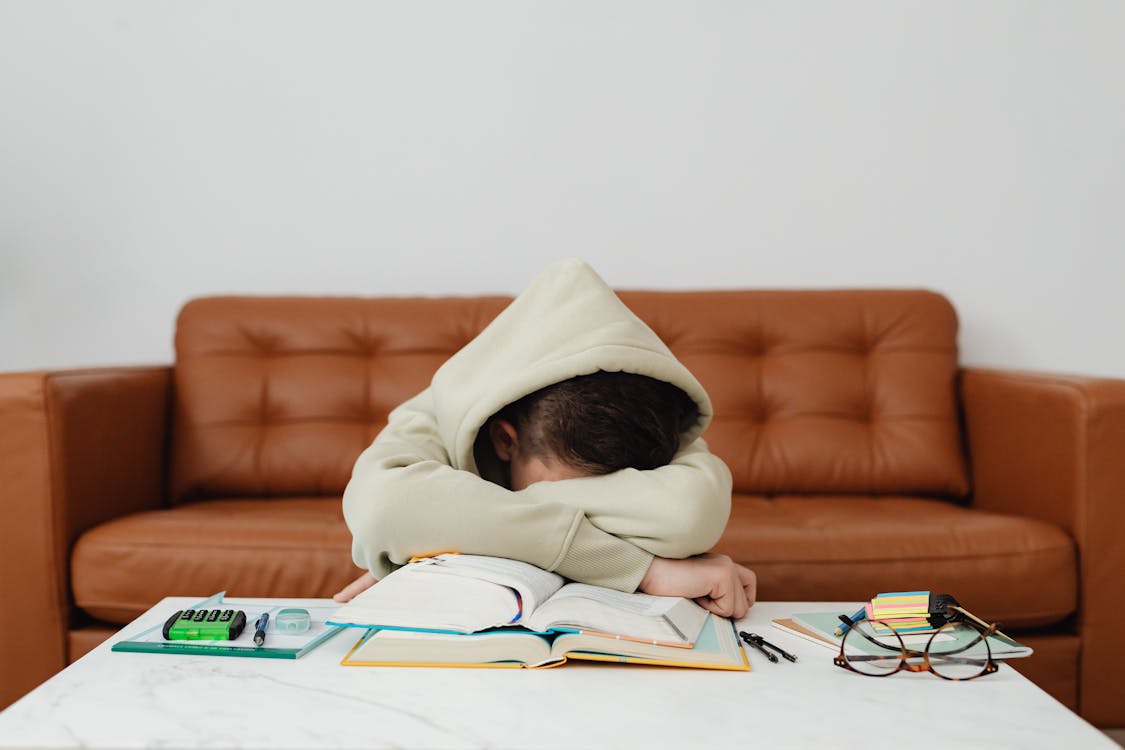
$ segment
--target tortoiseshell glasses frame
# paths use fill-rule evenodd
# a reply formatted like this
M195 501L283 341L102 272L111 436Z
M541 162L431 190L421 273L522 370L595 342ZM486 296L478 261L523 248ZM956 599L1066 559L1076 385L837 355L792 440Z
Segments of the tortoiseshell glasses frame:
M868 620L853 621L844 615L841 619L850 625L841 643L840 653L832 660L836 666L867 676L886 677L901 671L916 672L930 672L940 678L952 681L964 681L994 673L999 669L992 656L987 637L998 632L996 624L988 624L959 606L949 605L944 615L945 622L927 641L923 651L908 648L892 625L884 621L874 621L885 630L880 634ZM946 646L950 632L960 627L969 627L978 635L965 644L955 640L953 644ZM849 653L849 639L862 639L864 651L853 647Z

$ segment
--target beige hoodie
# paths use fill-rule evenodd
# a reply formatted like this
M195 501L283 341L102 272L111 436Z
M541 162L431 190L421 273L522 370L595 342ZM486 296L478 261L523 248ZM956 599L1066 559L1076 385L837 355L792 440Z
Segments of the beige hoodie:
M473 340L438 368L430 387L391 412L386 427L358 459L343 498L344 517L353 535L353 559L380 578L416 555L448 550L522 560L578 581L630 591L636 589L654 556L681 558L708 551L721 535L730 511L731 475L725 464L710 453L699 436L710 421L713 409L705 390L648 326L633 314L587 263L568 259L550 266ZM497 476L491 467L477 467L473 448L479 430L500 408L542 387L599 370L632 372L666 381L684 390L699 405L700 419L682 437L681 448L669 465L651 470L625 469L608 475L537 483L515 493L481 476Z

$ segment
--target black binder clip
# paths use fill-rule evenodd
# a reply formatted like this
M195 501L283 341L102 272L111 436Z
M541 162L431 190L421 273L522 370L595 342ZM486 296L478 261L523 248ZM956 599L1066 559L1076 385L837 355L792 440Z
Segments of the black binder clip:
M932 627L939 628L944 624L962 619L961 614L951 608L960 606L958 601L951 595L931 592L929 596L928 609L928 621Z

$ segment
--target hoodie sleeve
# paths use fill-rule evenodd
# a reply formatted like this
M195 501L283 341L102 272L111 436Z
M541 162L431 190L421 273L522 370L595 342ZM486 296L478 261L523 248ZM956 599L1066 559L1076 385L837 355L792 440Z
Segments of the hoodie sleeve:
M358 459L343 499L344 518L353 536L353 560L380 578L415 555L454 550L464 553L499 556L524 561L576 580L626 591L634 591L651 563L654 554L593 524L579 504L540 496L536 488L552 483L540 483L516 493L467 471L454 469L438 435L429 388L390 413L388 425Z
M732 478L729 469L721 459L710 453L701 437L682 448L668 465L650 470L625 469L608 475L538 483L524 490L544 504L561 503L579 508L596 527L660 557L683 558L707 552L718 541L726 526L731 508Z

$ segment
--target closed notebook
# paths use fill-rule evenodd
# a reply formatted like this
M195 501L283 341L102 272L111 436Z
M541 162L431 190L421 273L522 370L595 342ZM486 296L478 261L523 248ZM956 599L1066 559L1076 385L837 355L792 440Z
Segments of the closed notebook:
M782 631L795 636L822 646L837 650L839 649L840 642L831 640L830 637L822 635L799 623L792 618L778 618L770 621L772 626Z
M623 592L579 583L566 583L562 577L523 562L484 556L441 554L399 568L340 608L329 621L331 625L454 634L475 633L495 628L513 627L542 634L568 633L635 641L683 649L690 648L709 617L707 611L689 599Z
M603 636L562 632L542 634L510 629L496 630L472 634L456 634L401 630L368 630L341 663L346 666L480 667L508 668L558 666L570 659L739 671L749 671L750 667L730 621L708 613L692 648L675 647L635 641L609 639Z

